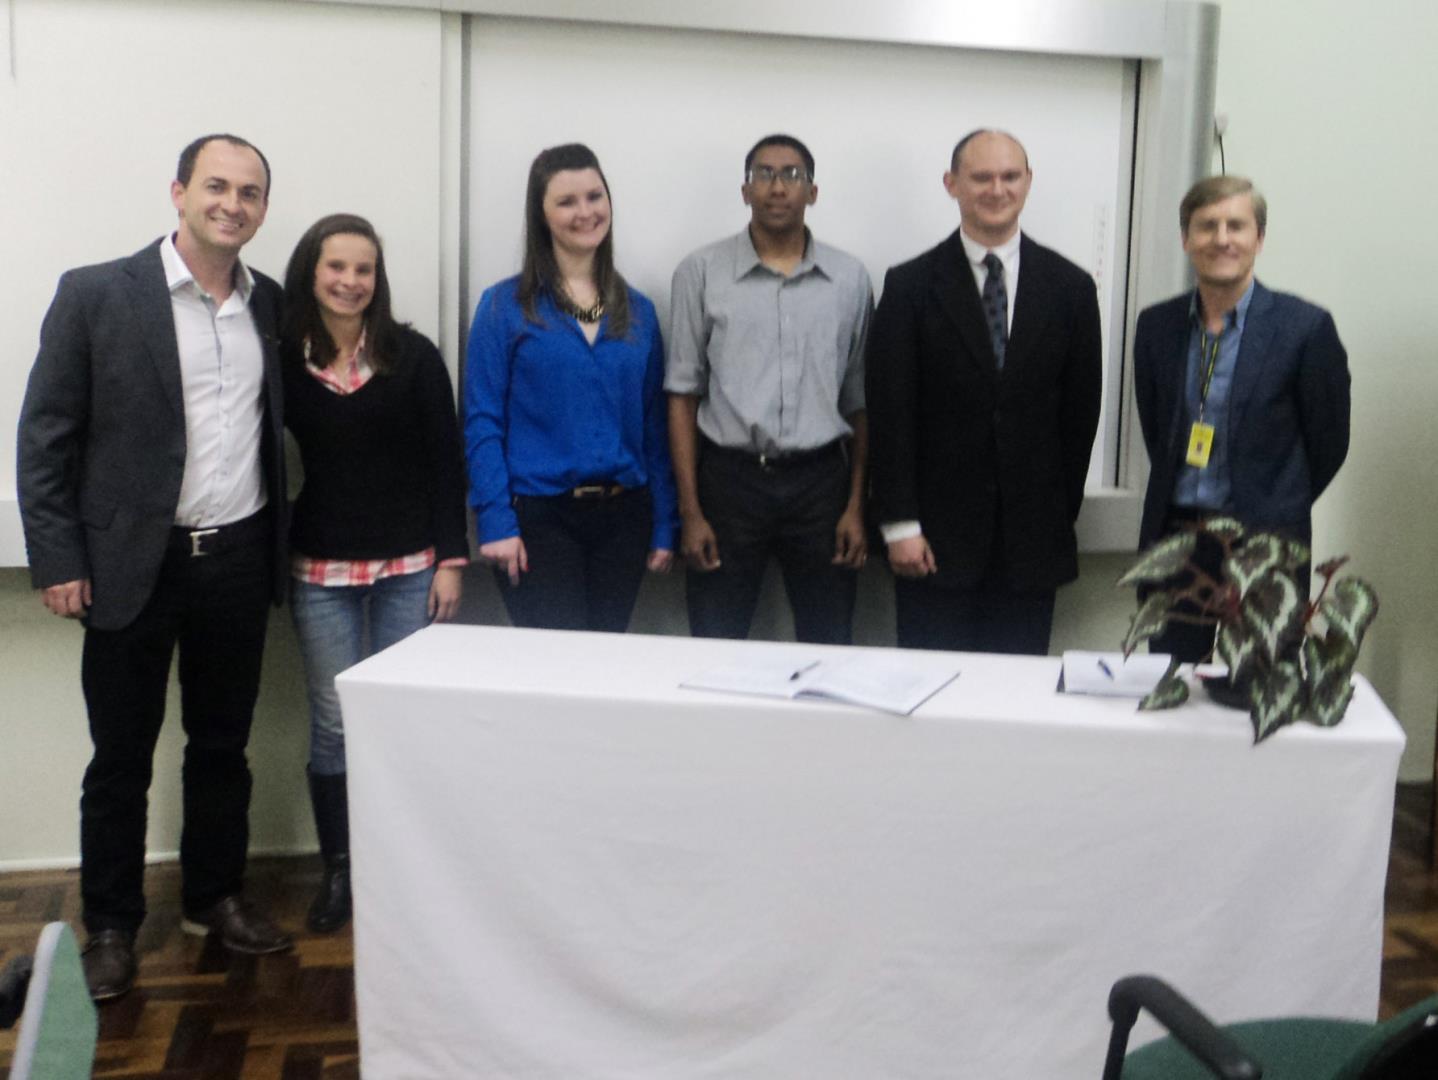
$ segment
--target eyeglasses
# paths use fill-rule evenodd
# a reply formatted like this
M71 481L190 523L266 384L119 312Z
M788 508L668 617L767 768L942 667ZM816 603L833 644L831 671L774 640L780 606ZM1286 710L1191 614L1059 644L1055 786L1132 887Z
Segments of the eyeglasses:
M810 177L802 166L790 165L778 169L765 165L750 168L746 175L747 182L752 185L771 185L777 181L785 187L809 181Z

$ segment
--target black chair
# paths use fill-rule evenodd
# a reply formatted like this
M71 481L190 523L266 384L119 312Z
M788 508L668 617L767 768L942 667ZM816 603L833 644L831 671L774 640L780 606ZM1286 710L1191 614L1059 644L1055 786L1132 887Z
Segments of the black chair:
M1342 1020L1306 1018L1269 1019L1218 1027L1177 991L1156 977L1139 975L1120 979L1111 990L1108 1007L1113 1027L1102 1080L1267 1080L1435 1080L1438 1076L1438 995L1381 1024ZM1147 1011L1169 1032L1169 1036L1126 1054L1128 1037L1141 1009Z

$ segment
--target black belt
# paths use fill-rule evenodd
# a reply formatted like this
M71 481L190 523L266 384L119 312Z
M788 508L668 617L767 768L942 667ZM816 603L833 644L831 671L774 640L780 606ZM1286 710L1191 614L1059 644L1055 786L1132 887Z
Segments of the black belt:
M1193 507L1170 504L1165 515L1165 525L1180 525L1190 523L1200 523L1208 519L1218 517L1231 516L1231 511L1208 508Z
M705 438L703 451L753 464L764 470L783 469L814 462L841 452L843 447L843 439L837 439L818 447L792 451L782 451L771 454L754 452L749 450L723 446Z
M200 557L221 554L241 547L267 542L270 536L271 524L267 510L262 510L244 519L224 525L209 527L174 526L170 531L168 554L189 557Z

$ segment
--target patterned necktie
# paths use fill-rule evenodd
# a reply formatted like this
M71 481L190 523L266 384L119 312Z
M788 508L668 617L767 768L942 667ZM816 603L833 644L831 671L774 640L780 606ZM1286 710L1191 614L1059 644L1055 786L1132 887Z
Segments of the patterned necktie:
M987 275L983 286L982 297L986 319L998 368L1003 369L1008 333L1008 301L1004 281L1004 269L1001 259L991 251L984 258Z

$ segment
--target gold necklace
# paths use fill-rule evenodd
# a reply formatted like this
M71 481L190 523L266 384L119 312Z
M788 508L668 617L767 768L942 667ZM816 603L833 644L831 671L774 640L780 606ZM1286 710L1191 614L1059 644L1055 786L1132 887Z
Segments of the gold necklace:
M560 289L556 297L557 303L561 310L582 323L593 323L599 321L605 310L604 300L602 296L597 297L594 303L587 307L581 307L574 302L565 291Z

